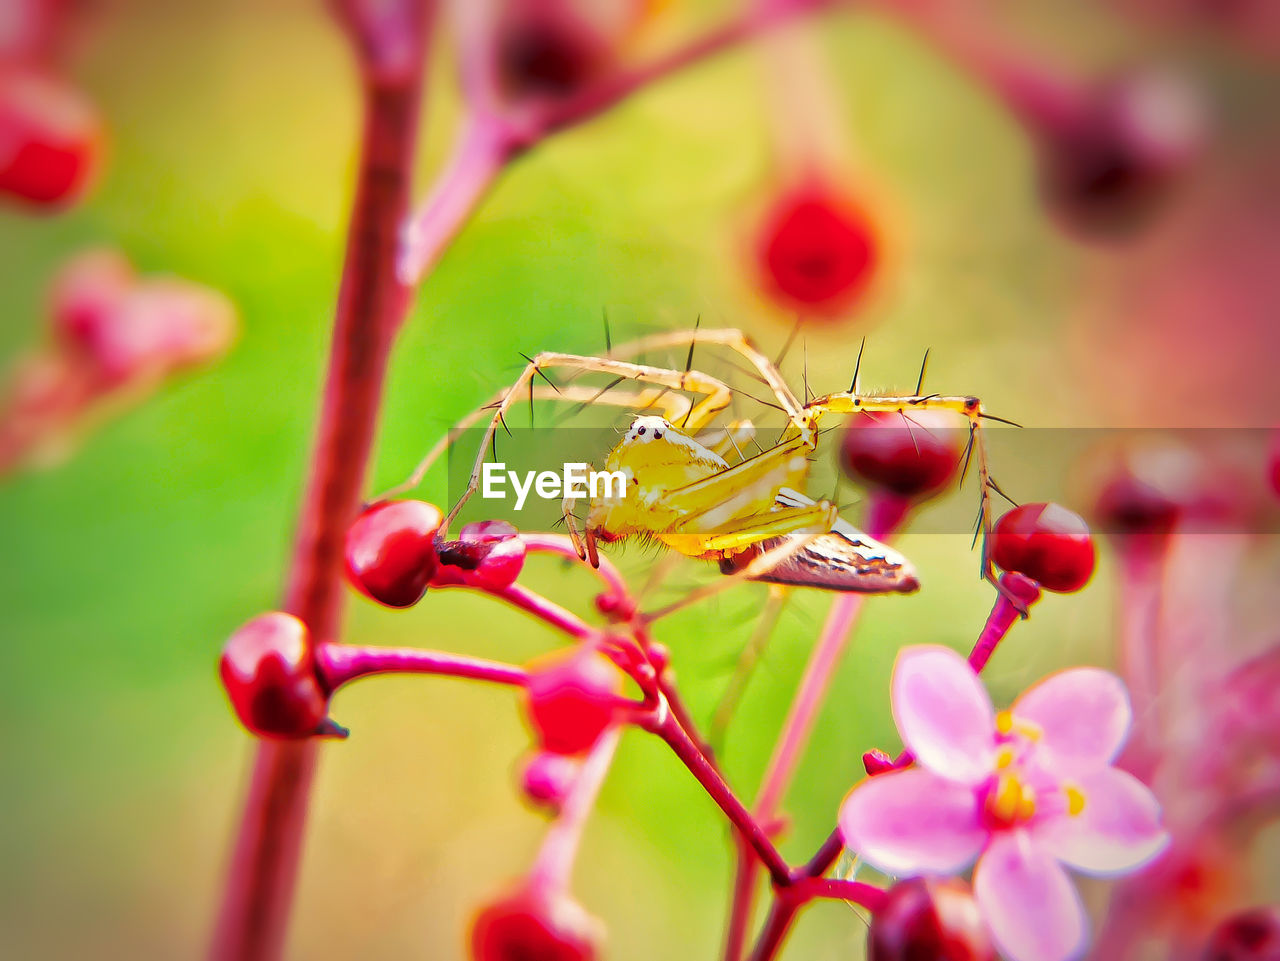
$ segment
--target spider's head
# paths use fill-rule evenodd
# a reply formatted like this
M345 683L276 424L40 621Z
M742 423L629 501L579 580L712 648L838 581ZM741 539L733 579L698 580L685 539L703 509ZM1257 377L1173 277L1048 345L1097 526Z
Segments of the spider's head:
M663 417L650 415L636 417L628 429L624 440L631 443L646 443L657 440L661 440L673 429L670 423Z

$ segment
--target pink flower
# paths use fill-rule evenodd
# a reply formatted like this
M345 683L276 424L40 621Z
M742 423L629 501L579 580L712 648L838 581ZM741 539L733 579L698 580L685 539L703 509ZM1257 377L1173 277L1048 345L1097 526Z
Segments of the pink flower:
M855 787L842 804L838 823L846 846L877 868L894 876L956 874L977 860L972 883L980 909L1003 953L1014 961L1065 961L1082 953L1088 942L1088 919L1064 865L1092 875L1112 876L1134 870L1161 852L1169 840L1160 823L1160 806L1145 784L1111 765L1130 731L1132 714L1125 686L1114 674L1094 668L1076 668L1052 675L1025 692L1009 710L997 713L975 672L959 654L938 646L915 646L900 652L892 680L892 706L899 733L917 761L914 767L872 776Z

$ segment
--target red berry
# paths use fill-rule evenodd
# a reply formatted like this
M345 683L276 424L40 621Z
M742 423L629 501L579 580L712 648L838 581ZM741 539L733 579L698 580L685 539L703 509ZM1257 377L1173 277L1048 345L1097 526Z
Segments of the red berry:
M915 500L923 500L936 494L949 485L960 466L968 431L956 426L955 418L941 411L921 410L908 413L910 424L898 413L873 413L853 416L844 431L840 453L840 464L847 477L871 487L885 489L900 496Z
M582 766L581 758L548 751L537 751L526 762L522 776L522 787L526 796L535 802L557 812L577 780Z
M1042 144L1042 185L1047 201L1066 226L1088 237L1124 236L1145 225L1197 159L1204 140L1203 123L1199 101L1180 79L1166 74L1142 73L1122 77L1097 89L1080 107L1074 119L1049 129Z
M1023 504L1006 513L996 522L993 532L993 560L1003 570L1025 574L1046 590L1064 593L1078 591L1089 581L1095 566L1095 549L1088 525L1080 516L1056 503Z
M1280 961L1280 908L1271 906L1249 910L1228 918L1214 931L1200 961Z
M346 569L350 582L368 597L389 607L402 608L414 605L424 595L437 567L435 539L443 520L443 513L434 505L416 500L383 501L365 510L348 530L345 543Z
M609 40L568 0L523 0L507 4L497 25L497 65L502 89L509 98L543 97L560 98L573 93L597 75L607 61L610 50Z
M102 137L97 112L78 91L60 79L29 68L10 67L0 72L0 192L36 207L48 207L69 203L79 196L99 163Z
M1114 476L1100 491L1094 510L1099 526L1104 532L1125 535L1152 535L1163 538L1173 530L1181 513L1181 505L1164 490L1131 473Z
M566 893L524 885L483 908L472 923L470 943L472 961L594 961L602 935L602 925Z
M874 915L868 934L868 961L995 961L996 956L976 904L968 887L959 881L931 881L917 878L900 882L889 889L884 905Z
M543 749L560 754L578 754L589 750L603 732L615 719L620 683L619 670L607 659L589 647L553 653L531 665L525 705Z
M307 626L295 616L273 611L254 618L234 633L225 645L220 662L221 679L233 707L244 726L257 735L275 738L300 738L316 734L324 723L328 708L328 697L315 674Z
M491 520L464 525L457 539L436 544L439 566L432 580L434 586L463 585L493 591L505 589L515 582L522 570L527 550L515 527L505 521Z
M832 315L841 313L869 285L879 257L876 233L864 214L835 190L814 181L781 196L766 215L758 241L758 255L766 288L780 300L803 311Z

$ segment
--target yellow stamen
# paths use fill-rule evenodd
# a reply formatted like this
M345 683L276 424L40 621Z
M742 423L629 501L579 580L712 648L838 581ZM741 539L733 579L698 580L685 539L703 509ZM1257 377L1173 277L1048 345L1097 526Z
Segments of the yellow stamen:
M999 779L996 792L992 796L990 800L990 813L997 819L1004 822L1011 822L1016 818L1022 797L1022 786L1015 776L1009 775L1002 775Z
M1035 815L1036 809L1036 801L1034 792L1029 785L1022 785L1015 818L1019 821L1028 821Z
M995 821L1004 825L1013 825L1030 820L1036 814L1036 799L1034 789L1025 783L1015 774L1007 773L999 775L995 790L987 799L987 813Z
M997 713L995 721L997 732L1003 736L1007 736L1015 732L1031 741L1037 741L1043 736L1043 732L1039 725L1021 718L1016 718L1010 710L1004 710Z
M1039 741L1043 736L1043 730L1035 723L1018 718L1015 722L1015 726L1018 732L1031 741Z
M1063 789L1067 799L1068 809L1068 813L1073 816L1079 815L1084 809L1086 800L1082 791L1074 785L1070 784L1066 784Z
M996 765L998 769L1004 769L1009 767L1014 763L1015 754L1012 748L1006 746L999 749L996 756Z

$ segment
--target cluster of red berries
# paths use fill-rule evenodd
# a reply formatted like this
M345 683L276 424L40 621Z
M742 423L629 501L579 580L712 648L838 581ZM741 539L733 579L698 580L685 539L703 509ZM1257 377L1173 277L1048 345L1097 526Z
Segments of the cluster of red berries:
M847 476L872 490L871 516L876 528L893 527L909 507L940 492L952 482L961 462L965 432L947 413L923 409L906 415L891 413L863 414L852 418L841 439L840 466ZM998 519L993 528L991 549L994 562L1004 571L1024 575L1048 591L1073 592L1085 587L1094 572L1096 558L1093 538L1083 518L1058 504L1035 503L1018 506ZM875 521L878 511L892 522Z
M415 499L379 502L366 509L348 530L345 545L346 570L351 583L368 597L388 607L405 608L418 603L429 587L466 586L499 591L515 582L523 567L526 550L514 526L497 520L464 525L455 541L439 536L444 514L435 506Z
M525 763L522 778L522 788L529 799L552 812L557 811L575 784L584 756L610 726L617 722L620 710L621 672L605 656L588 647L553 652L529 665L529 678L524 705L527 718L538 744Z
M430 587L462 586L498 591L510 586L522 571L526 549L513 526L497 520L466 525L454 541L440 537L443 515L436 506L412 499L378 503L364 511L348 531L345 554L348 577L362 593L387 606L399 608L415 605ZM527 798L555 812L577 782L584 756L616 720L620 707L621 673L606 657L588 647L555 652L529 665L524 708L538 745L525 764L522 783ZM554 886L525 881L481 909L471 929L471 954L476 961L516 961L533 957L543 961L588 961L596 957L602 927L574 899ZM312 722L312 711L323 717L320 686L310 684L316 672L299 656L288 661L302 679L284 695L305 693L302 727ZM273 652L255 677L276 681L281 652ZM243 645L251 656L263 649L250 641ZM274 709L271 697L258 692L256 697ZM246 724L245 710L236 706Z

